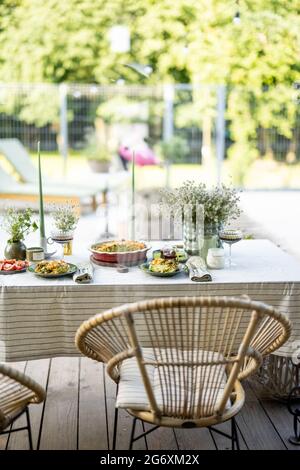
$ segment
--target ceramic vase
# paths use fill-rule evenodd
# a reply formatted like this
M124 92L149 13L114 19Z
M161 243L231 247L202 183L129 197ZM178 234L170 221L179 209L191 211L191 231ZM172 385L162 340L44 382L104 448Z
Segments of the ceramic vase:
M25 260L26 256L26 248L25 244L21 241L18 241L14 242L8 242L5 248L4 254L6 259L8 259Z

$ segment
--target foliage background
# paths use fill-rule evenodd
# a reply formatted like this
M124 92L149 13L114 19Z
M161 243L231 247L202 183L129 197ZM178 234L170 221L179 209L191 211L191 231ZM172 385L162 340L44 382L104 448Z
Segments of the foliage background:
M223 84L227 86L227 119L230 124L231 137L234 143L229 150L233 176L236 182L242 182L249 167L258 154L255 144L255 136L258 126L267 129L273 128L291 141L288 160L293 162L297 141L293 134L299 102L298 86L300 82L300 0L240 0L240 24L232 22L237 8L236 0L228 0L119 0L2 0L0 7L0 81L7 83L17 82L36 83L84 83L113 84L122 74L127 83L136 83L136 74L128 69L124 70L121 64L128 62L147 63L153 68L153 72L146 84L166 83ZM202 94L196 86L192 102L177 107L175 119L183 126L189 121L202 124L203 129L209 136L216 107L216 97L214 92ZM59 118L53 99L43 91L27 97L21 105L22 119L40 126ZM125 54L115 53L110 50L109 29L116 24L125 24L129 26L131 35L131 51ZM15 112L15 104L5 100L1 105L5 112ZM266 142L266 153L272 153Z

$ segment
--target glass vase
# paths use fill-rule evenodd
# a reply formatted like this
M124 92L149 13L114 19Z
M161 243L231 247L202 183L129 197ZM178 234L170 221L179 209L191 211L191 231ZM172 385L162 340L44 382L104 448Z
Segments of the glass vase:
M217 224L205 224L204 227L204 234L202 242L202 246L200 247L199 254L203 259L206 262L208 251L211 248L217 248L221 247L221 244L219 239L219 235L220 225L216 223Z
M199 255L202 242L204 237L203 212L203 205L195 206L187 205L184 209L183 222L183 236L184 248L187 254L193 256Z
M198 236L195 223L191 220L184 220L183 227L183 234L184 248L187 254L192 255L198 255L199 251Z

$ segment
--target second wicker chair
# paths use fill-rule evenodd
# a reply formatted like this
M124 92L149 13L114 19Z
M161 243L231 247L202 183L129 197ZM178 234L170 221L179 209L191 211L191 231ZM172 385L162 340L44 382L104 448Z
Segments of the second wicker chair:
M45 391L40 385L24 374L4 364L0 364L0 435L23 430L28 430L29 446L30 450L33 449L31 429L30 418L28 409L28 405L32 403L39 403L43 401L45 397ZM20 417L24 413L26 414L27 424L19 428L17 428L6 430L12 423Z

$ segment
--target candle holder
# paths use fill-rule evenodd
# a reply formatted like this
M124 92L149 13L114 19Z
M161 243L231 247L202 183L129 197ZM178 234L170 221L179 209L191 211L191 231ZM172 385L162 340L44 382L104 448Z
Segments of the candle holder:
M73 239L74 233L72 232L53 231L52 233L51 231L50 243L56 243L63 246L63 256L71 256L73 251Z
M105 227L105 231L100 234L99 239L109 239L114 237L114 235L109 229L109 211L108 192L108 188L106 188L103 192L103 201L104 211Z
M44 251L44 253L47 253L47 247L48 241L46 237L40 237L40 247L42 247Z

